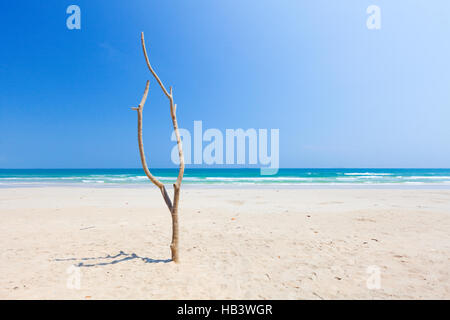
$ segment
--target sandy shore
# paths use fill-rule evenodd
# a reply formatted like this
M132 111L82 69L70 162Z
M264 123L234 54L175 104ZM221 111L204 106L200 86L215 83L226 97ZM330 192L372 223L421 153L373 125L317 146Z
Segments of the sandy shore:
M131 299L221 299L338 299L345 298L356 299L425 298L450 299L450 190L366 190L186 189L182 192L181 215L181 264L169 263L170 216L158 191L150 185L149 188L75 188L63 187L0 189L0 299L34 298L51 299L101 299L108 298Z

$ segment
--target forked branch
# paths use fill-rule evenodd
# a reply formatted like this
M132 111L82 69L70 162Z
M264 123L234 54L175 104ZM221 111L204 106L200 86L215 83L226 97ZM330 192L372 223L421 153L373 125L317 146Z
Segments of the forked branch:
M147 81L145 90L141 102L137 108L131 108L138 112L138 138L141 162L144 170L147 176L160 190L172 217L172 242L170 246L172 254L172 260L175 262L179 262L178 244L179 244L178 211L179 200L181 183L184 175L184 159L181 140L176 117L176 105L173 101L173 94L172 87L170 87L170 92L167 91L159 78L153 69L150 64L145 46L144 34L142 31L141 36L141 41L144 54L148 68L160 86L170 103L170 110L173 126L177 141L177 144L180 161L179 173L176 181L173 186L174 190L173 203L171 200L163 183L160 182L156 177L152 175L147 165L144 151L142 133L142 127L143 109L147 98L149 87L149 81Z

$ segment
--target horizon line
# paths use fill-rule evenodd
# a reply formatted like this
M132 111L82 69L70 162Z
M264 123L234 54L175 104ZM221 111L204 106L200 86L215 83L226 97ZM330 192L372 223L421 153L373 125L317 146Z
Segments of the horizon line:
M443 169L450 170L450 167L281 167L277 169L375 169L379 170L400 169ZM0 170L130 170L128 169L137 170L144 170L140 167L110 167L100 168L96 167L82 168L71 167L63 168L38 167L36 168L0 168ZM221 169L253 169L258 170L265 167L213 167L215 168L207 167L196 167L192 168L186 167L185 169L204 169L208 170ZM152 170L164 170L169 169L178 170L178 167L159 167L157 168L152 168Z

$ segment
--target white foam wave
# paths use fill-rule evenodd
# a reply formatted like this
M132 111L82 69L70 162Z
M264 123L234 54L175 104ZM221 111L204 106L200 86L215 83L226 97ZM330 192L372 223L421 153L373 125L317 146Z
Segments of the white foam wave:
M389 173L376 173L367 172L363 173L344 173L344 175L357 176L389 176L393 174Z
M319 179L321 178L312 178L292 177L206 177L206 180L228 181L245 181L249 180L260 181L310 181Z
M432 179L439 180L446 179L450 179L450 176L412 176L410 177L402 177L405 179L411 179L415 180L426 179Z

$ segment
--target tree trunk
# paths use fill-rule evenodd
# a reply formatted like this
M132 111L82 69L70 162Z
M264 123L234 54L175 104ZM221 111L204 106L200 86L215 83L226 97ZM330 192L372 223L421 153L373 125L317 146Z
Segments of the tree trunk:
M176 263L180 262L179 261L179 235L178 214L178 209L179 195L180 189L174 183L174 203L172 207L171 213L172 219L172 241L170 246L172 255L172 260Z

